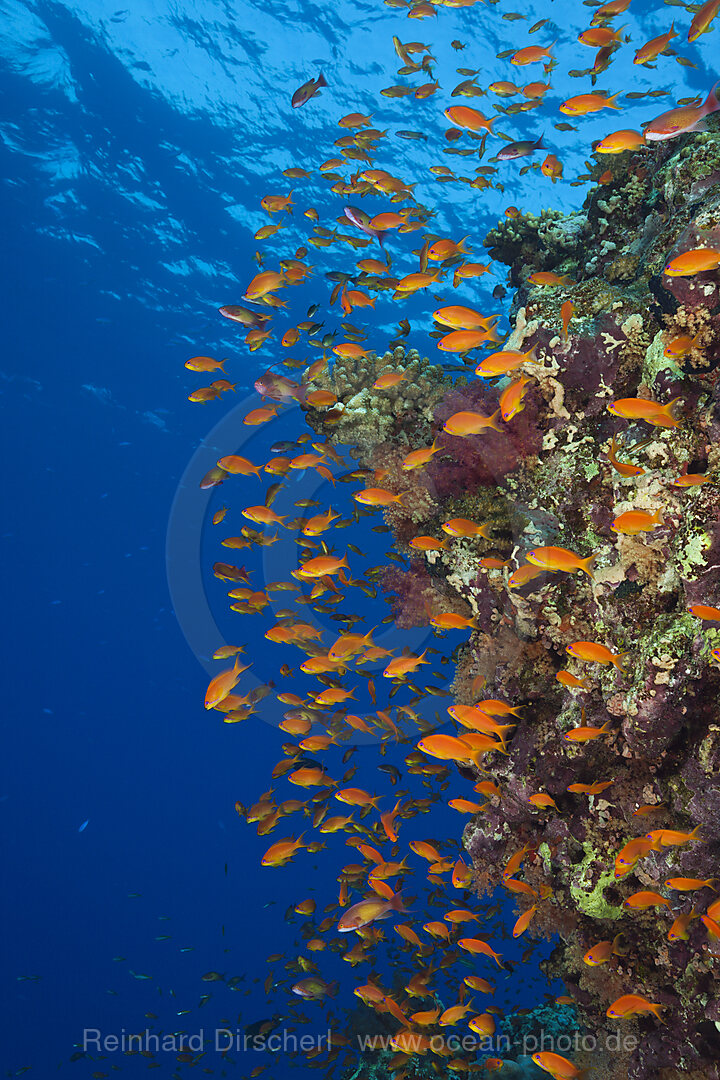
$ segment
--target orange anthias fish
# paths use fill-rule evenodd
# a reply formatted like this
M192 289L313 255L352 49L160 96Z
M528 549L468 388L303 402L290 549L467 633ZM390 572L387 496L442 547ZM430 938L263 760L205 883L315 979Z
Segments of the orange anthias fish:
M605 108L619 109L621 107L614 103L620 93L607 97L598 93L592 93L574 96L559 106L560 111L567 115L578 116L585 115L599 111Z
M470 761L473 751L472 747L461 739L446 734L434 734L423 739L417 744L419 749L431 756L442 760L465 761Z
M524 408L524 398L527 392L528 387L533 380L521 374L519 378L510 383L501 393L499 402L501 415L504 421L508 422L521 412Z
M703 620L712 621L720 621L720 608L707 605L697 604L690 606L688 610L695 616Z
M664 356L672 358L678 358L687 354L690 350L696 346L701 335L702 331L700 331L692 337L689 335L681 335L671 340L665 347L663 351Z
M693 907L690 912L679 915L674 921L671 926L667 936L669 941L688 940L690 923L699 916Z
M568 300L564 302L561 308L562 335L564 340L568 341L568 334L569 324L573 316L574 310L573 302Z
M499 315L484 316L470 308L458 305L441 308L433 312L433 318L437 321L454 329L474 330L479 329L487 329L492 322L498 319Z
M717 269L720 265L720 251L709 248L699 248L690 250L674 258L667 263L663 271L666 276L674 277L683 276L691 276Z
M675 419L672 414L672 407L680 398L672 399L668 404L664 405L641 398L625 398L616 400L607 406L608 411L615 415L626 419L643 420L654 426L669 428L680 426L680 421Z
M431 662L425 659L426 653L425 651L419 656L410 655L398 657L390 662L382 674L386 677L391 678L401 677L415 670L422 664L428 664Z
M620 933L611 941L603 941L591 947L583 957L584 963L590 966L597 966L602 964L608 962L613 955L625 955L628 950L623 944L623 937Z
M620 671L624 671L622 660L629 653L625 652L614 654L605 646L599 643L587 641L576 641L566 647L566 651L571 655L585 661L598 663L603 665L612 664Z
M489 340L494 342L498 340L492 328L488 330L455 330L441 338L437 344L438 349L445 352L464 353L474 350L484 343Z
M553 183L563 175L563 168L562 164L556 156L551 154L546 157L541 166L541 172L546 176L550 177Z
M449 417L443 426L443 430L449 434L459 437L465 437L477 434L484 430L491 428L497 431L503 431L502 426L498 423L499 409L489 417L475 412L458 412Z
M432 446L413 451L404 458L401 467L403 471L410 471L425 466L442 447L438 446L434 439Z
M639 910L644 910L652 907L669 906L669 900L657 892L649 890L645 890L634 893L624 901L625 906Z
M620 475L628 477L644 474L645 470L641 467L633 465L627 462L620 461L616 456L618 448L617 438L613 435L610 447L607 451L608 460L612 466ZM631 449L636 450L647 444L646 441L635 444Z
M533 1062L539 1067L550 1074L554 1080L577 1080L582 1075L580 1069L573 1065L569 1060L562 1056L553 1052L545 1051L533 1053L532 1058Z
M477 376L483 378L494 378L508 373L515 370L523 364L535 362L535 345L528 352L522 353L511 351L499 351L484 358L474 371Z
M667 887L677 891L693 891L705 888L710 888L717 892L714 885L717 878L702 879L686 877L675 877L666 880L664 884Z
M579 678L566 670L561 670L556 673L556 680L569 688L589 689L589 685L586 680Z
M470 254L469 249L465 246L465 242L468 238L469 233L459 241L455 242L449 239L440 240L434 243L428 250L427 256L430 261L443 261L456 255L461 254Z
M662 35L656 37L649 41L636 52L634 60L634 64L644 64L656 59L667 47L672 39L678 35L674 30L674 20L669 31Z
M550 271L536 271L527 278L528 282L539 286L550 286L571 285L573 283L569 275L559 275Z
M232 668L222 672L213 678L208 686L205 697L205 708L209 710L215 708L224 701L235 687L243 671L247 670L247 666L240 666L240 658L238 654Z
M385 919L394 913L405 913L407 910L403 904L402 893L398 892L392 895L392 899L386 899L376 896L367 898L354 905L342 914L337 926L337 930L342 933L360 929L376 921Z
M566 741L576 743L582 743L590 741L610 732L610 721L608 721L600 727L594 726L582 726L571 729L562 736Z
M458 128L463 128L473 131L485 130L492 134L492 125L494 118L488 119L479 111L467 106L452 106L444 111L445 117Z
M592 579L593 575L590 568L592 563L596 557L594 554L584 559L573 552L560 547L548 546L534 549L527 553L526 558L528 562L545 570L562 571L573 573L581 571Z
M720 109L720 102L716 96L717 84L710 91L706 100L702 105L687 105L666 112L645 126L644 134L646 141L659 141L673 138L690 131L701 130L701 122L704 118Z
M688 32L687 40L691 43L695 41L700 35L708 30L720 7L720 0L707 0L695 14Z
M319 578L340 573L343 568L348 568L347 558L338 559L334 556L320 556L306 561L296 573L302 577L309 578Z
M302 843L302 835L296 840L291 838L276 842L266 852L262 859L262 866L276 867L285 865L292 857L296 851L307 846Z
M646 856L650 851L659 849L659 844L648 837L640 837L629 841L625 844L616 857L615 862L615 877L620 878L631 872L638 861Z
M444 523L441 527L446 534L456 537L481 537L489 540L489 526L484 524L480 525L467 519L459 518L454 518Z
M217 370L224 370L223 366L226 360L217 361L212 358L204 356L195 356L187 361L184 366L189 370L196 372L211 372Z
M608 154L616 154L631 150L637 150L646 146L646 140L644 135L633 130L625 129L607 135L595 147L595 153Z
M550 51L553 47L554 44L547 47L533 46L528 46L515 52L510 58L510 62L518 66L524 66L529 64L538 62L544 59L552 60L552 54Z
M353 498L358 502L364 505L377 506L385 506L393 504L402 504L403 496L407 494L406 492L396 494L381 488L368 488L353 494Z
M628 994L618 999L609 1006L606 1013L607 1017L626 1019L646 1013L652 1013L662 1022L661 1010L666 1006L652 1002L640 995Z
M397 385L404 380L406 376L404 372L389 372L380 376L373 385L373 389L378 389L382 390L389 389Z
M503 967L500 954L494 951L489 944L481 939L475 938L465 938L457 941L458 946L473 955L478 955L482 954L491 957L495 960L499 967Z
M620 515L611 523L610 528L617 533L627 535L636 535L641 532L648 532L663 524L662 512L659 510L652 513L647 511L637 510L626 512Z

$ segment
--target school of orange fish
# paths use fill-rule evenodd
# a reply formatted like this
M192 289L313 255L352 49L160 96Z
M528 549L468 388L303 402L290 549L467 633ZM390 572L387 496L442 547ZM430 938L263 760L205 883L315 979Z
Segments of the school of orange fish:
M285 608L264 638L300 649L299 672L318 681L306 693L280 692L271 682L242 694L240 647L220 647L214 659L235 661L211 680L204 703L230 724L249 718L270 693L286 708L280 728L293 737L271 777L305 790L306 798L280 798L273 785L249 807L237 803L238 814L267 836L289 815L304 815L317 838L285 836L269 845L261 865L281 868L303 850L316 853L330 834L340 834L359 860L339 869L339 894L315 923L315 899L298 900L293 910L309 920L302 929L308 954L340 948L351 967L371 961L386 940L381 921L391 918L414 971L401 992L391 992L372 977L353 991L369 1010L397 1021L390 1067L396 1080L413 1075L414 1054L435 1061L439 1075L501 1070L502 1058L462 1056L434 1035L463 1025L487 1039L495 1033L497 1008L477 1009L466 993L491 994L494 986L482 975L459 976L457 1002L442 1008L434 1002L433 977L464 955L504 968L500 952L479 933L467 937L465 924L482 920L478 911L452 905L453 889L470 902L473 868L424 839L402 839L400 828L449 788L453 763L475 773L474 796L450 798L449 805L464 815L482 815L484 799L503 795L492 775L492 755L506 752L521 705L483 697L479 681L475 704L447 708L458 734L443 733L415 710L426 691L414 681L432 649L417 654L378 647L371 632L354 632L354 616L344 616L349 628L331 641L318 625ZM351 527L361 516L402 502L405 492L388 490L386 472L351 469L330 442L304 434L260 465L238 454L221 457L202 483L210 488L233 476L274 480L262 501L249 493L242 514L250 524L221 543L232 550L277 543L284 531L295 539L301 559L290 580L254 586L245 568L218 561L213 572L231 585L231 610L249 617L270 608L272 591L299 592L298 601L323 613L337 610L353 587L374 594L373 573L360 574L352 564L363 554L350 543L341 555L331 541L337 528ZM330 229L320 224L316 208L303 210L312 227L306 242L314 248L382 248L386 234L423 234L414 269L394 277L390 257L363 256L347 273L328 275L335 284L327 308L338 304L345 318L389 292L397 302L438 284L456 287L491 270L473 259L467 237L452 239L427 231L433 214L413 198L413 183L374 166L385 132L372 127L372 115L354 113L341 117L332 156L317 166L332 194L345 200L384 196L394 207L373 215L349 203ZM452 97L495 96L496 115L488 117L468 104L445 107L447 150L481 159L494 138L500 145L493 164L479 166L474 177L457 176L445 165L430 166L437 182L461 182L480 190L494 185L499 165L543 151L542 138L513 141L492 127L504 116L542 108L557 61L553 45L526 44L498 55L516 68L541 64L546 82L478 84L478 72L463 67ZM433 312L438 350L458 356L481 379L509 378L496 413L458 412L445 421L444 431L460 439L512 423L533 380L534 354L503 349L497 315L487 315L463 304L445 304ZM290 349L305 341L323 353L315 362L285 360L288 368L303 368L299 383L270 369L255 386L271 403L252 408L243 421L249 426L269 423L287 405L321 413L324 425L337 422L345 406L333 392L313 385L335 357L361 362L371 354L364 330L343 321L344 341L321 335L314 304L304 320L284 330L279 349ZM406 770L439 788L431 799L398 798L381 808L382 795L349 785L354 767L339 779L308 758L363 734L376 737L382 755L393 742L407 742L413 730L416 744L405 758ZM313 270L304 245L267 270L258 252L259 271L248 284L241 304L224 306L220 314L246 328L245 343L252 352L271 342L273 314L288 306L276 293L305 281ZM683 101L638 130L610 131L592 150L601 156L630 152L702 128L704 118L720 109L714 87L704 100ZM309 500L295 504L318 512L291 520L271 508L291 470L313 470L333 488L338 479L361 483L348 518ZM612 0L593 8L590 24L577 39L596 53L587 73L593 85L628 41L613 23L632 0ZM592 560L559 546L530 549L519 567L487 556L479 564L508 570L510 587L519 587L541 572L593 575ZM712 948L720 941L720 900L705 901L716 880L674 876L664 883L669 891L700 894L690 913L677 916L666 934L669 941L686 938L691 919L702 919ZM429 44L392 38L402 75L430 79L417 86L393 85L381 91L386 98L427 98L441 91ZM540 905L553 903L550 886L537 890L521 879L523 863L537 854L525 845L508 862L502 875L507 891L525 904L511 933L524 935ZM422 922L422 914L406 908L402 888L392 883L413 871L407 851L425 861L435 900L447 907L440 920ZM615 876L622 880L649 851L703 841L697 832L658 829L628 841L616 857ZM607 408L616 416L662 428L678 426L674 405L634 397L614 400ZM488 537L488 525L455 517L442 524L443 537L416 535L409 544L418 553L443 550L457 538ZM324 981L312 956L299 957L293 994L318 1003L337 993L337 983ZM690 276L720 269L720 251L702 247L681 253L664 267L667 276ZM607 1005L607 1017L620 1019L652 1013L663 1022L663 1007L628 988L628 993ZM571 97L559 107L568 118L618 108L618 97L593 91ZM581 663L623 666L623 655L596 641L576 641L566 651ZM612 523L614 532L635 535L662 526L662 515L637 509L620 514ZM472 7L475 0L432 3L384 0L417 21L437 17L443 7ZM656 62L682 33L671 28L635 50L634 64ZM532 1060L557 1080L579 1076L578 1067L560 1054L539 1051ZM592 947L583 958L589 966L606 963L628 951L622 934ZM708 0L695 11L685 36L690 43L711 28L720 0ZM375 710L364 717L348 711L356 691L345 682L350 673L364 677ZM443 611L428 618L436 634L476 629L475 619ZM671 900L654 891L636 891L624 900L628 910L671 907ZM390 365L367 385L378 394L402 386L406 373ZM192 402L211 402L235 387L224 377L189 394ZM290 213L295 192L265 195L261 206L271 216ZM305 106L327 83L322 73L299 88L292 97L293 108ZM402 470L422 470L437 452L436 442L407 454ZM604 727L578 726L565 734L566 741L581 745L603 737ZM185 366L193 372L224 372L223 361L196 355ZM607 459L621 476L637 476L643 469L618 458L614 439ZM553 182L564 175L561 159L548 152L539 171ZM712 476L688 474L667 479L680 488L714 482ZM693 347L693 339L680 337L666 345L666 356L679 357ZM695 604L690 610L698 619L720 623L720 608ZM611 781L569 785L574 794L598 795ZM529 279L538 286L559 287L564 278L539 271ZM582 677L566 669L556 676L568 688L584 688ZM553 797L540 791L529 797L537 808L555 809ZM273 220L254 235L265 242L284 228ZM569 301L562 308L562 333L567 339L574 312ZM297 166L284 171L285 178L299 183L313 174ZM426 139L422 131L398 131L406 139ZM386 705L376 704L381 687L389 687ZM512 96L523 99L515 108L499 104ZM334 1056L348 1041L337 1033ZM639 806L639 821L657 807ZM532 36L549 22L546 18L529 29ZM224 507L212 519L219 526L228 510ZM478 361L471 356L478 349L492 349ZM480 7L478 21L494 14Z

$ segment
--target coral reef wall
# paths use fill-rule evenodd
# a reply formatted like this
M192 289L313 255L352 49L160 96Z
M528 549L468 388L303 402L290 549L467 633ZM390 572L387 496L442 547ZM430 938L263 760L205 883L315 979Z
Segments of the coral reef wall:
M690 614L690 605L720 605L720 271L670 278L662 270L677 254L696 248L720 248L720 134L707 130L616 157L580 213L525 215L498 224L485 241L493 258L508 265L516 293L509 350L535 350L536 361L522 367L531 382L524 409L500 429L462 438L442 431L447 417L461 410L492 414L507 380L448 383L413 352L364 361L361 370L327 372L317 384L333 389L346 407L340 423L325 428L320 410L308 413L309 422L338 441L355 443L361 466L381 471L384 487L409 494L385 512L398 549L410 557L410 570L388 568L385 579L400 626L427 624L429 610L474 614L477 627L460 650L454 689L457 703L473 704L481 677L485 694L522 707L505 754L489 753L481 764L500 789L467 827L464 838L481 891L498 887L510 856L527 849L517 875L542 896L528 934L559 934L549 973L562 977L588 1029L599 1034L622 1026L638 1038L622 1074L633 1080L691 1076L720 1078L719 946L700 919L717 894L708 887L685 891L664 886L667 878L713 879L720 867L720 675L711 651L720 645L720 623ZM517 587L509 579L532 548L551 544L595 560L592 573L544 572ZM423 555L408 546L418 534L443 538L441 524L454 516L488 524L491 539L459 538ZM619 418L607 406L624 397L673 404L677 427ZM692 838L657 842L618 877L614 862L624 844L653 830L698 831ZM385 368L401 369L414 364L412 385L396 386L392 403L375 406L367 386ZM663 1006L664 1024L652 1014L618 1022L605 1016L611 1002L631 993ZM624 658L613 663L584 662L568 654L567 647L580 640L598 643ZM611 523L630 510L657 515L649 531L616 532ZM425 469L403 472L400 463L409 450L429 445L435 437L439 449ZM607 962L590 967L582 958L592 946L620 935L623 944ZM624 904L637 891L657 892L664 900L644 909ZM562 277L559 285L532 286L526 279L538 270ZM587 741L569 741L565 733L580 726L604 730ZM568 791L569 785L608 783L595 795ZM693 912L675 941L667 936L675 918ZM608 459L616 446L618 458L637 467L625 476ZM535 806L530 795L549 794L556 805ZM563 334L561 308L573 304L567 335ZM690 484L683 475L700 473L709 482ZM574 686L557 681L557 672L568 671ZM520 895L519 913L532 902Z

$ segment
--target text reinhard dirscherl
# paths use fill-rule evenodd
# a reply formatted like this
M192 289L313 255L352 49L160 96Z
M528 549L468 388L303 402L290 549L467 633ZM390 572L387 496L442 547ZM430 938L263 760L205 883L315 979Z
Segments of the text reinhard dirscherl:
M180 1032L160 1034L149 1031L105 1033L96 1028L87 1028L83 1030L82 1048L84 1052L163 1053L186 1053L268 1051L272 1053L329 1051L339 1043L349 1048L351 1041L338 1040L330 1029L324 1034L307 1033L299 1035L285 1028L262 1035L249 1035L242 1028L234 1031L228 1028L202 1029L194 1033ZM521 1052L526 1055L541 1051L551 1051L563 1054L581 1051L615 1053L632 1051L639 1045L637 1037L617 1031L601 1038L577 1032L558 1036L542 1032L511 1041L506 1035L498 1034L492 1037L477 1036L471 1033L436 1035L422 1042L424 1036L418 1035L418 1053L441 1052L445 1050L488 1053L499 1055ZM390 1035L357 1035L354 1041L359 1052L393 1051ZM403 1048L412 1053L411 1045Z

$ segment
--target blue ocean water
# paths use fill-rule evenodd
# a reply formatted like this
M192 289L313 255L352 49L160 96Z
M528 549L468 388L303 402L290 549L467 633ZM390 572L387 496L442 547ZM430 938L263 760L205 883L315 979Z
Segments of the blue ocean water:
M113 1052L70 1061L82 1048L83 1032L211 1032L222 1023L239 1029L267 1017L288 1018L291 978L282 965L298 955L298 919L288 926L285 910L312 891L320 909L336 899L341 849L301 855L285 869L262 870L258 863L269 841L237 818L234 803L250 804L271 786L270 773L282 755L277 706L264 701L260 715L230 727L202 708L211 651L223 642L249 643L257 681L282 683L277 667L298 657L269 649L255 623L232 618L210 566L223 556L209 517L227 501L240 525L241 488L199 492L197 481L218 453L242 452L262 463L273 441L296 438L303 422L296 408L247 438L236 413L257 404L252 382L277 359L277 340L249 353L239 329L216 314L220 305L240 302L261 245L269 266L305 242L310 227L301 210L312 205L329 228L344 207L317 169L334 154L340 116L362 110L387 134L375 164L417 184L414 196L433 211L437 234L469 240L483 260L482 238L510 203L526 210L578 208L588 188L570 184L584 170L592 141L619 127L636 127L684 97L706 94L712 82L713 34L687 46L684 8L635 3L621 18L632 38L597 85L610 91L664 89L668 97L624 101L622 113L580 117L576 131L557 132L559 102L591 87L567 72L590 66L593 53L575 40L589 23L590 8L560 0L523 9L523 21L502 19L510 4L437 9L437 17L416 21L378 1L242 3L35 4L4 0L0 5L0 135L4 288L4 346L0 369L3 410L4 742L0 784L4 845L2 1066L10 1076L142 1075L155 1062L168 1077L187 1068L170 1053L150 1059ZM540 135L563 161L565 177L556 184L513 161L499 167L504 191L437 183L428 165L465 166L443 154L446 107L459 65L478 70L480 85L513 76L498 51L556 41L559 62L542 109L499 119L498 126L518 140ZM401 308L385 293L365 319L370 346L382 352L401 317L412 321L409 344L437 360L427 299L421 294ZM379 95L399 80L392 36L429 43L443 90L423 101ZM353 253L331 249L311 252L315 273L292 293L290 326L316 302L329 331L340 321L328 307L328 271L349 269ZM199 382L182 365L194 353L226 357L237 400L191 405L186 398ZM234 1054L235 1066L210 1047L198 1067L246 1076L260 1064L275 1078L309 1070L307 1059ZM528 1008L562 988L547 985L537 966L543 946L494 1003ZM673 47L695 67L662 55L651 69L632 66L633 49L668 27L673 16L683 30ZM295 188L295 212L275 238L258 246L252 234L268 221L259 200ZM328 1009L342 1031L358 971L321 952L323 977L341 977L341 992ZM459 839L464 819L437 806L429 819L414 818L412 836ZM360 747L355 782L394 798L373 747ZM495 265L494 274L463 286L457 297L484 310L500 310L490 294L505 272ZM287 555L272 547L248 558L258 574L283 579ZM292 91L322 69L330 86L300 109L290 109ZM387 241L395 265L414 270L420 233ZM389 549L368 522L352 536L375 566ZM326 1030L326 1008L300 1001L310 1031ZM388 612L384 604L360 600L357 609L369 629ZM347 514L350 494L324 487L320 497ZM281 170L300 166L313 173L309 181L287 181ZM311 480L292 481L294 497L314 497ZM395 133L417 129L428 138L406 142ZM329 751L328 768L340 774L339 752ZM527 28L544 17L550 21L530 39ZM379 197L366 205L373 214L389 207ZM422 647L422 634L394 640ZM224 975L224 982L202 982L210 970ZM490 96L468 103L490 112ZM269 970L280 987L264 991Z

